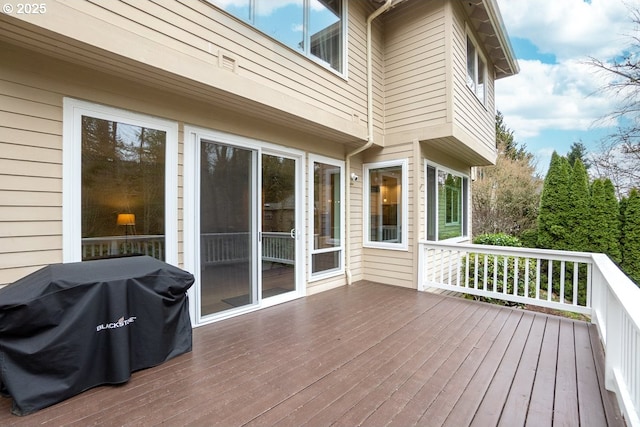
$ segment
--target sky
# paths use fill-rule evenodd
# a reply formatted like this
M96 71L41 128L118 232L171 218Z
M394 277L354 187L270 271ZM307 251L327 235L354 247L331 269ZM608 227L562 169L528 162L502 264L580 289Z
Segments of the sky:
M536 156L538 173L545 174L554 150L563 155L567 154L572 143L581 141L591 153L599 150L601 140L615 131L617 124L605 116L614 109L616 99L600 90L606 83L605 76L586 63L591 57L606 61L619 56L630 43L634 28L628 7L640 7L640 0L497 0L520 70L519 74L498 80L496 84L496 109L503 114L505 126L514 132L514 140Z

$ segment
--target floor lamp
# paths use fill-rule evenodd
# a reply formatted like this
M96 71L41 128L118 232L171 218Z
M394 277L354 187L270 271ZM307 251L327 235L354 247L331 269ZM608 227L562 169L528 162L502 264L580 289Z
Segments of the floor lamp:
M128 248L128 226L135 226L135 214L129 213L122 213L117 215L117 225L125 227L125 255Z

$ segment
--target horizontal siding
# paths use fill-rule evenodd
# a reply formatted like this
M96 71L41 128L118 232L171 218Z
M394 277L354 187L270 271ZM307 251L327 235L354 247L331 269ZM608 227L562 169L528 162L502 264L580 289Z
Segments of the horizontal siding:
M418 230L414 214L415 198L420 196L415 194L420 185L413 178L415 174L415 167L421 168L415 163L422 161L414 159L413 143L409 142L388 147L382 152L366 156L365 163L372 163L393 160L408 159L407 173L408 177L408 200L404 206L408 209L408 250L393 250L373 248L363 248L363 280L370 280L382 283L414 288L416 287L417 267L413 262L414 247L419 239ZM362 191L367 191L363 187ZM361 224L362 233L364 231Z
M62 151L61 147L62 125L61 97L44 90L6 80L7 76L0 74L0 285L12 282L46 264L61 261L62 213Z
M446 30L445 26L444 5L442 1L408 3L393 10L385 20L385 76L386 88L385 109L386 131L390 133L406 131L445 123L447 119L445 40Z
M342 120L341 129L348 129L355 116L366 121L366 87L365 34L366 18L373 8L369 2L350 2L348 10L348 79L338 75L204 1L168 0L145 2L126 0L104 2L91 0L48 4L48 21L40 21L28 16L20 18L60 34L58 41L17 28L7 37L18 38L21 30L25 39L31 39L32 47L48 51L63 58L87 63L119 75L141 73L149 83L158 83L174 90L189 90L187 86L202 83L210 90L219 89L220 102L226 103L230 108L246 111L242 98L225 99L224 91L242 93L243 84L228 85L222 80L212 80L212 74L220 74L219 55L223 53L235 59L237 65L234 82L253 82L260 90L241 95L265 103L277 109L292 104L287 98L302 103L307 107L288 112L310 118L325 126L335 128L334 120ZM382 34L377 22L373 39L376 83L374 87L376 116L381 118L383 109ZM126 60L136 61L140 67L151 66L157 69L135 70ZM165 70L191 80L177 82ZM375 125L379 133L383 131L382 120L378 119ZM68 26L65 20L73 20L78 25ZM364 125L354 134L361 138ZM318 110L318 114L307 114L314 109ZM110 53L122 56L109 58ZM103 50L91 49L90 44ZM86 41L87 45L73 39Z
M492 68L492 64L488 61L487 90L487 97L486 106L482 105L466 84L466 36L464 16L464 11L454 3L452 49L453 71L453 121L481 144L491 149L495 148L495 127L494 82Z

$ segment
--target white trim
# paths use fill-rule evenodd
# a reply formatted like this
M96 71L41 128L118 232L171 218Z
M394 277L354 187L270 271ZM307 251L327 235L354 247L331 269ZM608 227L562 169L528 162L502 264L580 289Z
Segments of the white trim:
M82 160L81 121L83 115L166 131L165 178L165 261L170 264L177 265L178 259L178 123L169 120L130 111L65 97L63 103L63 262L77 262L82 260L81 245L81 178Z
M471 183L468 175L426 159L424 159L424 187L425 191L424 204L424 219L425 241L431 242L436 241L444 243L448 243L465 242L469 240L470 210L470 205L469 201L471 188L470 187ZM437 181L439 171L440 171L460 177L466 181L467 189L467 198L464 197L464 181L462 184L461 199L462 205L461 220L464 221L461 225L463 233L466 227L467 234L447 239L438 240L439 230L439 211L438 207L439 197L438 182L435 183L435 199L436 207L435 230L436 240L427 240L428 234L429 208L429 200L428 193L429 189L428 180L428 167L434 167Z
M470 38L475 51L475 56L474 60L475 66L474 86L473 88L469 86L468 82L466 82L466 86L474 95L482 105L486 107L488 94L488 62L476 38L467 23L465 23L465 81L467 80L468 74L468 68L467 64L468 60L467 56L468 52L467 42ZM482 71L484 76L483 93L482 100L478 95L479 68L478 57L482 60L483 64Z
M308 242L309 253L307 262L309 266L308 282L311 282L332 277L343 275L345 270L345 221L346 217L345 212L345 161L314 154L309 154L308 192L309 231ZM315 213L314 200L315 196L314 191L314 162L326 164L337 167L340 171L340 238L340 247L320 249L314 249L314 233ZM312 267L313 266L312 259L313 255L324 253L335 252L340 251L339 268L319 272L314 274Z
M224 9L224 5L215 0L205 0L210 4L224 13L242 22L266 37L275 41L284 47L296 53L315 63L336 75L346 80L348 79L348 22L349 18L348 11L348 0L342 0L341 9L341 29L342 33L341 42L341 70L335 69L327 62L313 55L310 50L311 43L310 42L311 37L308 32L310 24L309 13L311 7L310 0L301 0L303 8L303 38L302 43L305 49L298 49L285 43L283 40L264 31L255 24L255 18L256 0L249 0L249 15L248 20Z
M363 211L364 215L363 224L363 247L408 251L408 184L408 158L400 159L371 163L363 164L363 201L364 207ZM397 243L370 241L370 194L371 188L369 180L369 171L372 170L385 168L393 166L400 166L402 171L401 184L402 188L400 193L401 201L400 205L402 210L400 220L401 233L400 234L401 242Z
M298 184L305 181L304 151L287 148L263 141L223 132L185 124L184 131L185 138L184 151L184 256L185 268L195 276L197 282L188 290L192 325L196 327L250 312L301 297L306 296L305 276L305 234L305 186ZM262 227L259 211L262 202L261 191L261 176L262 154L280 156L296 160L296 238L299 242L296 246L296 290L288 293L268 298L263 300L261 296L261 276L258 272L259 265L252 271L254 291L257 296L257 303L208 315L203 317L200 308L199 284L201 279L199 243L200 227L199 206L200 158L200 143L203 139L230 145L253 151L254 161L254 178L252 182L253 203L252 208L252 223L255 233L252 255L254 259L261 259L261 245L257 243L257 235Z

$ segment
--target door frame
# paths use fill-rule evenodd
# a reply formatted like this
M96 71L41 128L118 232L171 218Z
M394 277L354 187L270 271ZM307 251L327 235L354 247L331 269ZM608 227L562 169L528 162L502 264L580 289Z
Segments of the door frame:
M183 198L183 242L184 268L193 274L196 280L194 284L188 291L190 316L193 327L203 325L302 297L306 295L306 242L305 163L305 152L250 138L190 125L184 125ZM217 142L255 151L258 160L255 169L256 176L253 183L255 199L254 210L252 214L252 225L255 233L251 252L255 259L253 275L258 303L241 307L202 317L200 310L200 241L199 237L200 227L199 193L200 169L200 146L201 140ZM262 246L257 236L262 229L262 197L261 192L262 182L262 154L274 155L294 159L296 164L295 178L296 186L296 212L295 216L296 232L295 257L295 290L265 299L261 297L262 283L261 266Z

